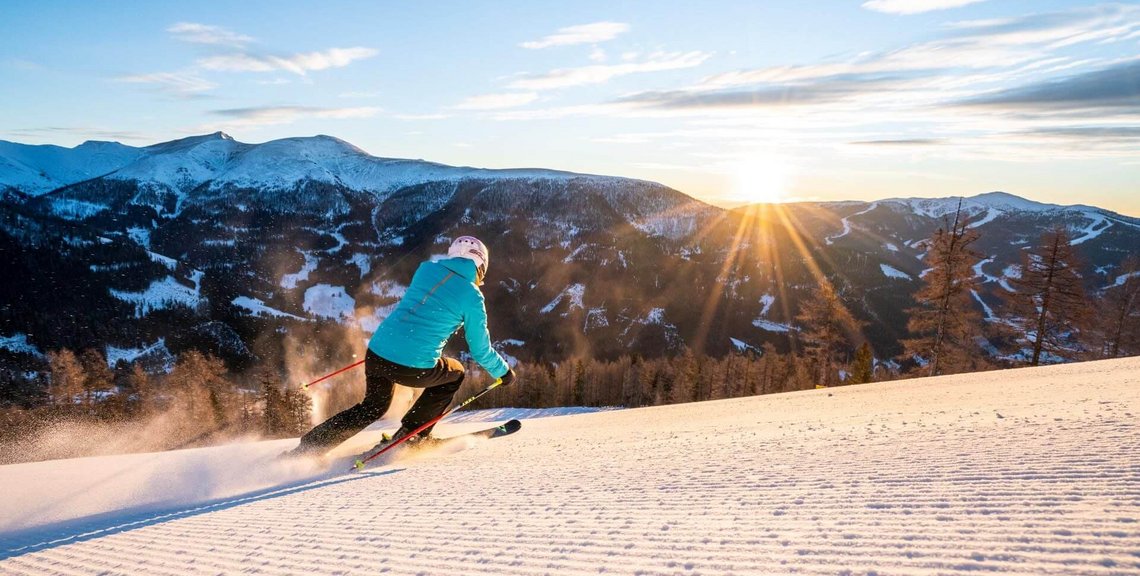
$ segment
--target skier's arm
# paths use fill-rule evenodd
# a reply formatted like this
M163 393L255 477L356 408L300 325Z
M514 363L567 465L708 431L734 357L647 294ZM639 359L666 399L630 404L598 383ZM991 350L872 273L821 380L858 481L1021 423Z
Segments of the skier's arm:
M487 317L484 299L481 293L476 290L477 297L475 302L468 308L464 320L466 340L472 357L487 370L490 375L496 378L500 378L508 372L509 367L505 360L492 348L487 323Z

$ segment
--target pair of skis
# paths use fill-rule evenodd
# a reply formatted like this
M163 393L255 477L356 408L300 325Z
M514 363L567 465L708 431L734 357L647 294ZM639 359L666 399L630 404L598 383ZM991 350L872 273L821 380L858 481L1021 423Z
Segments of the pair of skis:
M468 405L502 384L502 379L498 378L490 385L478 393L401 437L392 440L382 448L368 455L356 460L351 471L361 470L370 461L398 446L440 421L451 413ZM518 420L511 420L505 424L471 434L478 435L483 435L488 438L502 436L516 432L522 425Z
M441 439L430 439L426 444L411 446L412 449L428 449L444 445L453 441L468 438L483 438L487 439L500 437L515 433L521 428L521 421L514 418L505 423L492 427ZM399 439L384 438L386 443L383 447L367 456L363 455L355 461L351 471L361 470L367 462L403 442Z

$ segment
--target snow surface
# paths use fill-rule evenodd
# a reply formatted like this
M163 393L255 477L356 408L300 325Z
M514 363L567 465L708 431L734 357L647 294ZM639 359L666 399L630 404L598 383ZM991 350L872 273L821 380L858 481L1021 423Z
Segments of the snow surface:
M752 325L766 331L779 333L790 332L793 328L786 324L779 323L761 318L753 319Z
M318 284L306 290L304 298L303 309L313 316L336 320L353 319L355 310L355 300L347 294L346 289L341 286L333 286L326 284Z
M234 305L245 309L251 312L253 316L267 316L289 318L299 320L305 320L304 318L267 306L264 302L259 299L243 296L235 298L232 302Z
M583 299L586 288L583 284L577 283L567 287L549 303L540 310L540 313L546 314L554 311L564 299L569 302L567 311L561 315L566 316L572 308L585 309Z
M1113 226L1113 221L1098 212L1090 211L1085 211L1081 214L1092 221L1084 228L1074 231L1082 235L1074 238L1071 242L1072 245L1078 245L1098 237L1105 231Z
M297 272L284 275L280 282L281 287L288 289L296 289L298 282L307 281L310 273L317 270L319 263L319 259L315 256L308 252L302 252L305 262L301 270Z
M1128 282L1130 278L1136 277L1140 277L1140 271L1130 272L1132 273L1121 274L1117 276L1114 283L1110 285L1106 286L1106 288L1110 288L1123 286Z
M969 229L977 228L990 222L1003 215L1003 211L990 207L982 218L976 221L969 223L966 227Z
M128 292L110 289L111 295L120 300L133 304L135 308L135 316L140 319L155 310L166 309L176 305L183 305L193 309L197 307L200 301L199 287L190 288L180 283L172 276L168 276L160 280L153 281L144 292ZM201 273L196 271L194 278L196 285L200 283Z
M851 217L862 215L874 210L878 204L877 202L872 202L866 209L841 219L843 230L839 234L832 236L828 236L824 238L826 245L832 245L834 241L847 235L851 232L851 225L849 221Z
M124 166L143 153L139 149L112 142L89 141L70 149L52 145L26 145L0 140L0 171L4 176L3 185L11 186L31 195L39 195L70 184L103 175Z
M883 274L889 278L912 280L910 275L893 267L886 264L880 264L880 268Z
M775 322L766 318L776 298L768 292L759 299L762 306L759 315L752 323L754 326L766 331L780 333L788 332L792 330L791 326Z
M762 306L760 313L760 317L766 317L775 301L775 296L769 293L765 293L760 299L760 302Z
M114 368L120 360L130 363L145 355L156 353L164 357L172 356L165 344L165 338L158 338L154 344L144 346L140 348L120 348L108 345L105 350L105 356L109 367Z
M0 336L0 349L2 349L17 353L27 354L38 357L44 357L44 355L36 346L29 342L27 334L21 333L16 333L10 336Z
M993 310L981 297L977 290L970 290L973 297L983 309L985 321L990 322L998 321L999 319L995 314Z
M509 410L465 413L438 427L441 437L477 428L481 422L524 416L522 432L497 440L454 442L432 453L402 457L356 474L324 473L307 464L272 462L271 457L295 443L281 440L161 453L87 458L0 467L0 574L28 574L529 574L956 574L1083 575L1136 574L1140 567L1140 428L1140 358L872 384L749 398L540 418ZM397 422L391 418L351 439L338 455L366 449Z

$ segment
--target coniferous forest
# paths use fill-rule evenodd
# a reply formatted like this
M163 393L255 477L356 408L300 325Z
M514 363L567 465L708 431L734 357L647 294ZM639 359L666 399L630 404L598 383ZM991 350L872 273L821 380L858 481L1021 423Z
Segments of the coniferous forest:
M1041 364L1053 358L1100 359L1137 353L1140 340L1140 277L1135 257L1122 262L1114 289L1091 295L1077 272L1081 255L1064 229L1053 229L1026 251L1010 306L1019 311L1016 321L993 321L980 315L971 296L976 288L975 268L982 257L972 248L981 236L956 212L931 236L925 260L928 270L913 297L902 354L884 358L863 335L864 323L854 317L842 291L824 282L800 303L795 315L796 327L785 350L768 343L758 348L744 347L719 356L695 353L686 347L680 353L650 357L630 353L606 360L581 355L556 362L517 362L518 383L482 398L474 408L587 406L634 407L690 402ZM46 366L23 401L0 408L0 437L5 463L87 454L185 448L244 438L274 438L299 436L323 418L356 403L363 394L363 376L359 370L337 376L307 391L288 379L287 372L266 365L232 372L220 358L193 350L181 354L170 369L149 369L140 363L119 362L113 369L98 349L60 350L47 353ZM1026 354L996 358L976 353L979 345L1019 339L1029 342ZM469 377L456 396L457 403L486 386L489 378L468 360ZM322 411L314 414L314 398Z

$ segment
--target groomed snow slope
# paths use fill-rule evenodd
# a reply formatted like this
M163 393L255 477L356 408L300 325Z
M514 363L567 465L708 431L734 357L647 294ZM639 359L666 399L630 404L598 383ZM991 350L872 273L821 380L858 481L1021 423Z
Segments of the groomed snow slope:
M308 472L279 465L253 468L249 464L291 444L280 441L160 454L50 462L0 467L0 573L7 574L806 574L1138 574L1140 562L1140 358L860 386L684 405L529 419L519 434L395 462L366 473L305 480ZM440 428L441 436L477 426L469 416ZM177 503L144 502L165 489ZM356 448L373 441L375 431L357 437Z

